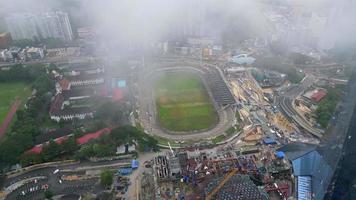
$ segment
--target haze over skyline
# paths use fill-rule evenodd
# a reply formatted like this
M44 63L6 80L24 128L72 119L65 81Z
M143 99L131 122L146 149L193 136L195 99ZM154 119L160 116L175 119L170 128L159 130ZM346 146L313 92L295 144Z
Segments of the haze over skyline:
M335 42L345 45L345 43L352 43L356 40L353 36L356 31L354 18L356 17L356 4L355 0L344 0L335 2L330 0L307 0L301 1L291 0L287 1L273 0L258 0L250 1L244 0L240 1L226 0L221 1L213 0L209 0L205 1L197 0L192 1L154 0L149 1L129 0L120 1L110 0L104 2L93 0L84 2L79 0L73 1L38 0L1 0L0 16L4 16L18 12L47 12L51 10L64 10L70 13L71 20L76 26L89 25L93 25L100 34L100 40L121 43L130 42L141 43L169 39L168 36L183 34L195 36L203 36L221 38L225 30L232 26L238 26L241 35L252 38L257 37L263 38L270 32L275 31L271 29L272 23L264 13L272 5L278 3L290 6L294 13L291 13L292 17L296 17L290 21L297 22L298 18L303 18L305 13L316 13L327 20L326 24L316 37L321 42L323 47L328 48Z

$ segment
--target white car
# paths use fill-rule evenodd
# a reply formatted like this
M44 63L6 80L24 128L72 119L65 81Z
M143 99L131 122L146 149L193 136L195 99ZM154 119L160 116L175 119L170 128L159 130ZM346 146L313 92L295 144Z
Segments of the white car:
M61 170L57 169L55 170L54 170L53 174L56 174Z

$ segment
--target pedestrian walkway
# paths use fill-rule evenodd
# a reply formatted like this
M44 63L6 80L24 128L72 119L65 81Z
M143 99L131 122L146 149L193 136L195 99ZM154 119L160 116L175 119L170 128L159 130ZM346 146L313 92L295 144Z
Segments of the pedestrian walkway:
M21 101L17 99L12 105L9 112L8 113L6 117L0 127L0 140L3 137L9 125L15 114L17 110L21 104Z

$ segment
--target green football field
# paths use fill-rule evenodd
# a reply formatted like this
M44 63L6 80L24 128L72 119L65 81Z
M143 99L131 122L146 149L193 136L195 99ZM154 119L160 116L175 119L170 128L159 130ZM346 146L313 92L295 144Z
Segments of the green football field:
M199 76L192 74L175 72L177 73L167 73L154 82L155 91L155 95L158 114L158 120L163 127L171 131L190 131L206 129L208 128L217 121L217 115L210 101L206 90Z
M18 98L24 103L26 99L30 94L31 93L30 86L28 86L24 83L0 83L0 123L1 125L3 121L9 111L11 106L14 101Z

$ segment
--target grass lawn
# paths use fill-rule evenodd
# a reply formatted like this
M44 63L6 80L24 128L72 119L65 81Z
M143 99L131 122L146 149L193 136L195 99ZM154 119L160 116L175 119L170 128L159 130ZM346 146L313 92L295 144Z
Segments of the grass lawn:
M19 83L0 83L0 124L1 124L9 111L12 104L15 100L17 98L21 99L22 103L25 103L27 97L31 94L31 90L30 86L24 83L17 82Z
M196 75L185 73L168 73L158 79L155 83L155 94L159 123L165 128L172 131L190 131L206 129L208 128L217 121L217 116L214 108L209 99L206 89L198 76Z

